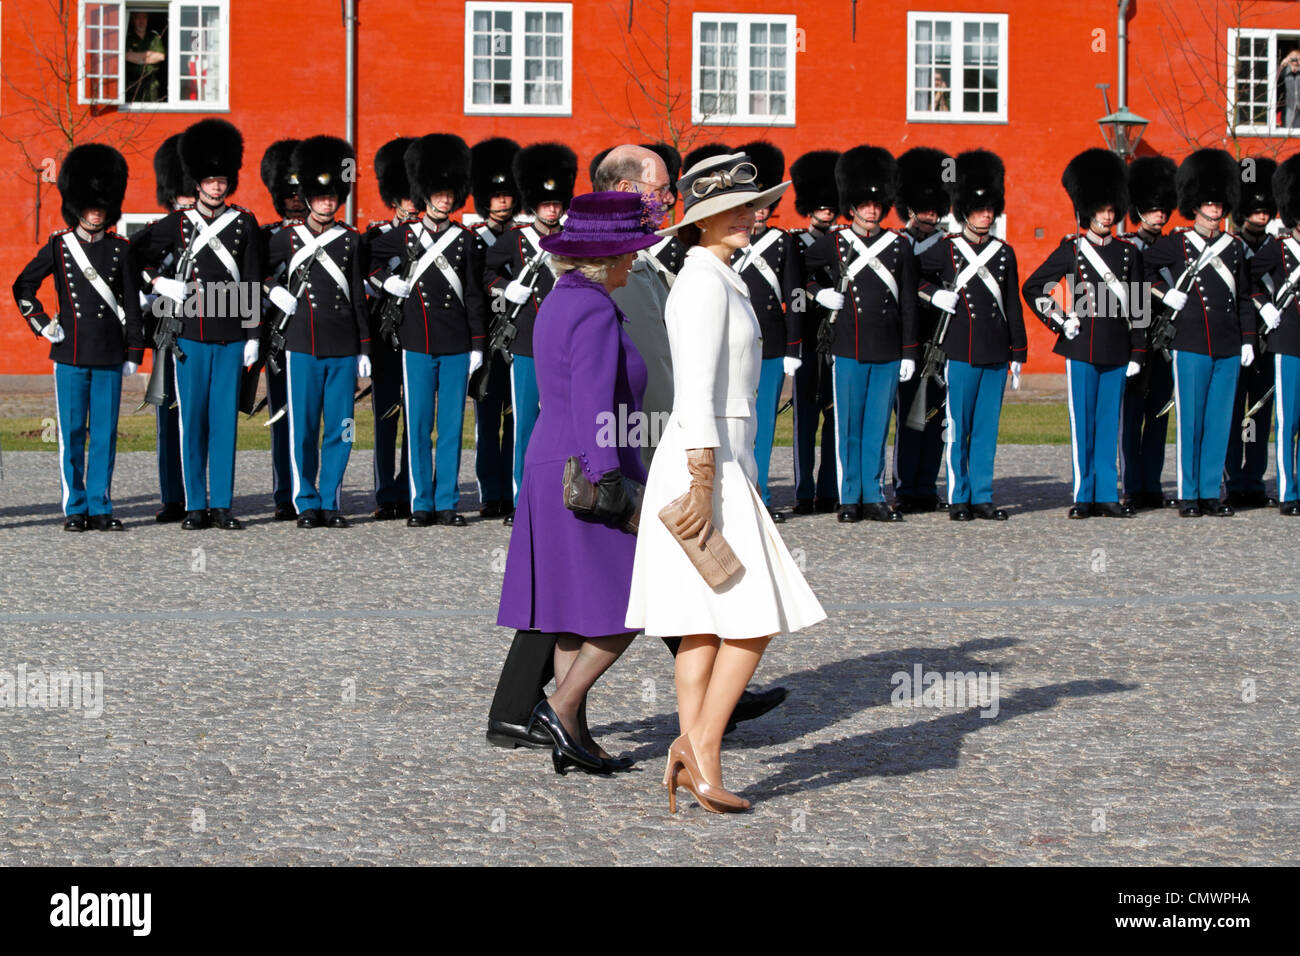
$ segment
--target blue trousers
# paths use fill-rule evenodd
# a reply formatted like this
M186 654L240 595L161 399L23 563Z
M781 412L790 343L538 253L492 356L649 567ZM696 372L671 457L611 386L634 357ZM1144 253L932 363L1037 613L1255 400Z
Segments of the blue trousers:
M1300 480L1297 473L1297 450L1300 446L1300 357L1289 355L1275 354L1273 359L1276 387L1275 397L1276 419L1276 448L1279 502L1300 501Z
M463 425L463 414L468 384L469 353L434 355L404 350L402 355L406 418L408 433L407 471L409 478L411 508L413 512L455 510L459 499L458 481ZM436 425L436 458L432 436Z
M1173 395L1172 366L1156 351L1148 356L1148 369L1126 382L1121 417L1120 440L1124 492L1127 496L1142 493L1162 493L1161 476L1166 454L1166 442L1169 417L1157 415ZM1142 390L1144 377L1148 383L1147 391Z
M1067 391L1071 433L1073 486L1073 500L1077 503L1114 502L1118 500L1117 448L1120 416L1126 378L1127 365L1100 365L1074 360L1067 360Z
M290 426L287 414L271 426L271 452L273 476L273 499L276 507L293 505L293 485L290 440ZM275 375L268 365L265 370L269 414L273 415L288 403L286 373L282 364L282 371Z
M836 468L838 476L838 499L841 508L862 503L884 502L884 473L889 420L898 385L899 361L873 363L837 356L834 360L834 412L836 432Z
M797 499L834 499L837 485L835 466L835 437L830 382L831 370L812 348L805 348L811 354L805 357L799 369L795 372L793 385L795 494ZM814 479L819 419L821 426L820 454L821 464ZM815 342L815 334L811 340L805 334L804 343Z
M475 469L481 503L496 502L504 503L513 500L514 438L514 424L511 415L511 399L510 366L498 351L492 350L486 361L490 362L486 395L482 401L475 403L476 428Z
M355 426L353 402L356 384L356 357L352 355L324 358L305 353L287 352L285 365L288 396L289 441L291 450L293 503L299 515L312 510L340 511L341 487L352 447Z
M928 421L923 432L906 428L905 423L920 383L919 372L909 382L899 384L896 405L896 422L893 476L895 492L898 498L937 496L938 473L944 457L944 415L940 412ZM942 391L932 381L928 387L928 397L932 407L942 398Z
M1221 358L1185 351L1175 351L1172 355L1177 417L1178 498L1184 500L1205 499L1218 500L1228 441L1228 433L1232 425L1231 410L1240 364L1236 355Z
M164 404L156 410L156 448L161 502L165 505L181 505L184 500L184 485L182 476L179 409L175 406L177 394L174 363L165 358L159 359L155 352L155 361L163 361Z
M946 364L948 433L946 456L949 504L992 504L992 486L1000 416L1007 375L1007 364L975 365L950 359Z
M409 480L406 469L408 436L405 429L402 433L399 458L397 433L402 420L400 412L387 419L382 418L393 406L402 404L402 373L401 352L380 341L372 340L372 382L371 403L374 416L375 448L373 458L375 499L378 506L395 506L409 504Z
M756 434L754 451L758 481L758 489L765 505L771 508L771 495L769 485L770 462L774 439L776 419L784 377L784 359L779 357L762 360L756 406Z
M227 509L232 506L239 388L241 379L244 341L222 344L208 343L182 338L179 343L187 357L185 362L175 362L179 404L183 477L187 510Z
M1250 429L1243 428L1241 424L1247 410L1265 394L1274 381L1274 362L1257 360L1248 368L1240 368L1233 406L1224 473L1224 490L1229 493L1261 493L1265 491L1264 475L1268 464L1268 438L1273 415L1274 397L1269 397L1255 415Z
M63 513L67 516L79 514L108 515L112 513L111 484L114 468L122 379L121 366L83 367L55 362L54 370Z
M534 361L531 357L516 355L511 364L511 393L514 422L513 447L514 461L513 499L516 506L523 475L526 450L540 410L540 401Z

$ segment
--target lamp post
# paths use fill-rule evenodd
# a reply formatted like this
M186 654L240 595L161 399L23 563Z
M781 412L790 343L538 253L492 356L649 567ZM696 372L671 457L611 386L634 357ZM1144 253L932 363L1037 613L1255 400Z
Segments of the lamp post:
M1110 84L1096 84L1102 92L1107 114L1097 121L1107 148L1116 153L1127 162L1134 154L1149 121L1129 110L1127 106L1122 104L1114 112L1110 112L1110 105L1107 91Z

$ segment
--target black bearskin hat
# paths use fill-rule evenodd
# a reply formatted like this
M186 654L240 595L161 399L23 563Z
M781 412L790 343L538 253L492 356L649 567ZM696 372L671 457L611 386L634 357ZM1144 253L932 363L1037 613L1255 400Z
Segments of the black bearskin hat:
M1141 225L1140 213L1158 209L1169 216L1178 203L1176 183L1177 167L1173 160L1165 156L1144 156L1133 160L1128 169L1128 186L1131 206L1129 212L1130 221L1135 225Z
M475 210L480 217L486 218L490 210L490 203L493 196L499 193L510 193L517 212L522 198L514 178L512 165L514 157L520 150L519 144L510 138L493 137L479 142L471 148L472 193Z
M63 160L57 178L57 187L62 197L62 215L69 228L75 228L79 223L83 211L98 207L105 211L105 228L111 228L120 218L128 177L127 161L118 150L104 144L90 143L73 148Z
M434 133L415 139L406 150L404 161L410 187L412 200L421 212L426 208L429 196L444 189L453 192L453 211L463 206L470 193L470 179L471 156L469 147L461 137L454 134Z
M992 208L996 217L1002 214L1005 208L1004 178L1005 172L1003 161L994 153L980 148L961 153L956 157L955 170L956 181L950 184L953 212L961 220L965 220L971 211L982 208Z
M882 214L887 213L895 200L898 188L898 171L897 162L887 150L879 147L863 145L851 148L840 155L835 165L834 179L839 199L839 212L850 218L854 207L873 200L882 206Z
M1223 204L1225 214L1235 208L1239 200L1241 168L1228 152L1220 149L1205 148L1194 151L1183 160L1178 169L1176 179L1179 213L1189 219L1194 219L1197 210L1203 203L1216 202Z
M814 150L801 155L790 167L796 213L802 216L809 216L819 208L829 208L838 212L839 206L835 184L835 167L840 154L832 150Z
M297 177L299 192L304 201L308 203L321 196L334 195L341 205L349 197L356 174L355 150L344 140L333 136L319 135L301 141L294 150L291 161L292 168Z
M183 196L194 196L196 189L195 183L186 176L181 161L178 147L181 134L177 133L164 140L155 153L153 161L156 185L156 199L160 207L169 212L174 209L177 198Z
M228 179L227 198L235 194L238 184L238 175L242 164L244 143L242 135L234 125L223 119L209 118L194 123L182 133L179 145L179 150L186 175L192 179L196 185L206 178L224 176Z
M914 147L901 154L897 160L899 179L899 200L896 207L900 218L907 220L915 212L936 212L941 216L948 212L950 201L945 180L945 172L952 164L952 158L941 150L928 147Z
M1061 181L1074 207L1078 225L1087 226L1098 209L1108 205L1113 206L1118 223L1129 206L1126 164L1117 154L1102 148L1090 148L1075 156L1067 165L1062 175Z
M578 158L572 149L560 143L548 142L533 144L523 148L515 155L512 166L515 180L521 194L525 210L531 215L542 202L558 201L566 211L572 198L578 170Z
M283 218L286 214L285 203L287 199L298 193L298 179L292 164L292 157L295 149L301 141L297 139L282 139L271 144L263 154L260 167L260 177L271 197L277 214Z
M1300 221L1300 154L1295 154L1281 163L1272 177L1272 189L1282 220L1288 229L1293 229Z
M759 140L737 147L736 152L748 154L757 169L757 181L760 189L765 190L779 185L784 181L785 165L784 153L779 148L767 141ZM779 200L769 207L774 210Z
M1272 181L1278 165L1272 158L1256 157L1249 160L1243 160L1240 198L1233 212L1234 218L1239 224L1254 212L1267 211L1271 217L1277 214L1277 203L1274 196ZM1248 169L1254 173L1249 182L1246 178ZM1253 163L1253 169L1244 163Z
M681 174L683 160L679 151L670 144L663 142L641 144L646 148L656 153L665 162L670 192L675 200L678 196L676 184Z
M697 147L686 154L682 162L682 171L688 171L700 162L717 156L730 154L738 151L724 144L716 142Z
M405 153L415 138L409 137L398 137L385 143L376 151L373 162L373 169L381 199L388 208L395 209L403 199L411 199L411 190L405 163Z

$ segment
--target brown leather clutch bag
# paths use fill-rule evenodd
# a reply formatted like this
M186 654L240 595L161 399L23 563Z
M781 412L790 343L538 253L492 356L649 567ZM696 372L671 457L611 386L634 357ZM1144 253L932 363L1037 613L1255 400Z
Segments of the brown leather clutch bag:
M717 589L743 570L743 565L719 531L711 526L702 542L698 534L690 538L681 538L674 529L683 516L689 492L674 500L660 510L659 517L711 588Z

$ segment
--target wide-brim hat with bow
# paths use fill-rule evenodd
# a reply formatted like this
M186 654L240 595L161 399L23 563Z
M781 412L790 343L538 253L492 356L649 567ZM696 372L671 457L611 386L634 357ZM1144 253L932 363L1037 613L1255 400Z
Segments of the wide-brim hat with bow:
M689 167L677 184L683 203L683 217L681 221L658 231L659 236L675 235L681 227L742 205L751 204L756 209L766 208L776 202L792 183L786 181L767 189L760 189L757 166L748 154L742 152L719 155L704 159Z
M556 256L580 258L595 258L619 256L652 246L658 242L647 205L639 193L608 191L580 195L571 200L563 230L540 238L541 249Z

